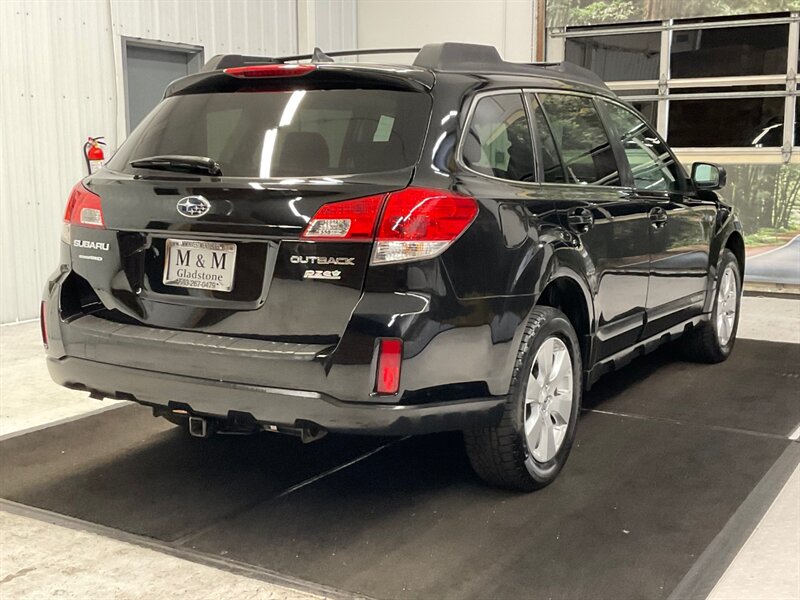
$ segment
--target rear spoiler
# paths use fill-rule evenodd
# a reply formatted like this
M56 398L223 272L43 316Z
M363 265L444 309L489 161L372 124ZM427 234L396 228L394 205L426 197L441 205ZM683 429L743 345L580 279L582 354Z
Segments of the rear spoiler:
M549 76L554 72L580 83L609 91L602 79L591 71L569 62L547 63L516 63L504 61L495 47L486 45L452 42L426 44L421 48L383 48L324 52L319 48L315 48L313 53L273 57L262 57L231 54L214 56L202 67L201 72L211 72L233 67L240 67L254 65L277 64L309 60L312 64L333 63L333 57L394 54L417 54L411 66L432 71L477 73L484 72L518 75Z
M327 63L334 62L333 57L390 54L417 54L421 48L400 48L352 50L324 52L319 48L315 48L313 54L306 54L272 57L239 55L235 54L215 55L202 67L201 72L207 72L235 67L266 64L277 64L305 60L309 60L313 63Z

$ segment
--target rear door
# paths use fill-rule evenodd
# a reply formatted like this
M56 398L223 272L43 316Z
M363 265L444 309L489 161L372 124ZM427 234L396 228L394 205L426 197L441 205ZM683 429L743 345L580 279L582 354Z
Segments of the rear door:
M648 204L643 200L632 196L632 189L624 186L617 155L590 95L541 92L529 96L537 134L537 143L545 184L554 198L563 223L575 236L571 241L583 256L585 270L594 294L597 336L595 360L600 360L630 346L638 340L643 327L647 294L649 262Z
M377 208L387 192L407 187L424 139L430 112L430 97L425 91L399 79L360 77L357 87L330 74L248 80L216 73L162 102L139 126L101 173L86 182L90 189L101 197L105 231L75 230L72 237L89 242L98 237L110 247L87 261L86 245L73 248L73 271L87 280L103 304L98 316L156 327L285 341L334 340L342 333L360 297L372 247L372 228L354 233L355 225L364 213ZM333 203L351 228L348 234L324 239L302 237L318 210ZM188 167L133 167L131 163L156 156L210 157L219 164L221 176Z
M635 197L648 205L650 252L651 256L649 288L647 298L647 325L644 335L648 337L700 313L705 299L708 277L710 244L716 211L715 203L696 200L689 195L686 177L677 161L666 145L641 117L628 108L614 102L603 101L606 114L621 143L631 174Z

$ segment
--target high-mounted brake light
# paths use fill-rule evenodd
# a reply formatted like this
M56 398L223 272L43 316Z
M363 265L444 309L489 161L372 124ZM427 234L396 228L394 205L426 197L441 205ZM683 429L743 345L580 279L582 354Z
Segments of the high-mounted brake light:
M372 241L376 221L385 195L372 196L326 204L319 208L314 216L310 221L302 235L302 238L324 240L349 240Z
M379 349L376 376L375 393L383 395L395 394L399 391L400 377L400 370L402 358L402 341L398 339L381 339L379 342Z
M97 195L90 191L80 182L73 187L65 212L64 222L73 225L103 229L105 226L101 202L101 198Z
M305 64L269 64L265 65L256 65L226 68L223 72L228 75L243 78L285 77L301 76L307 74L315 69L315 65Z
M476 217L478 210L477 202L472 198L441 190L414 188L408 188L390 194L386 203L378 230L371 263L380 264L409 261L435 257L441 253L449 246L466 230Z

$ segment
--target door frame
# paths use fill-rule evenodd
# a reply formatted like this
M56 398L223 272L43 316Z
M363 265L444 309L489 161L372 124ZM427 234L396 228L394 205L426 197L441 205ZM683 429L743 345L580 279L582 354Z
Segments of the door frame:
M204 63L204 46L172 42L167 42L127 36L121 36L121 45L125 123L126 135L130 134L131 130L130 123L130 115L127 54L129 47L145 48L177 52L187 55L187 63L190 73L199 71Z

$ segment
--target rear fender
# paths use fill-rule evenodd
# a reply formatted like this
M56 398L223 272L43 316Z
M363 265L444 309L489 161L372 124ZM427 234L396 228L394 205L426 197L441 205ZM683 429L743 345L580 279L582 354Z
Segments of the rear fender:
M551 246L546 246L543 250L547 255L533 295L527 297L524 316L518 323L504 367L503 378L510 384L511 377L526 326L534 309L538 306L543 293L550 284L561 278L565 278L575 283L581 291L583 301L587 309L588 332L584 336L589 339L582 340L584 359L584 369L589 369L586 358L592 356L592 342L596 328L593 298L589 282L586 276L580 274L586 272L586 263L584 258L577 249Z

